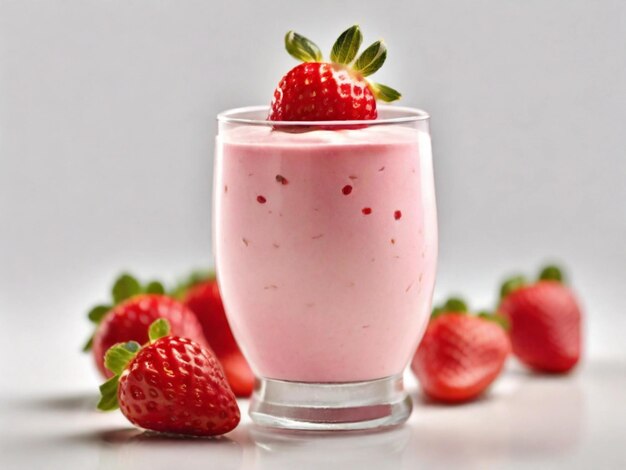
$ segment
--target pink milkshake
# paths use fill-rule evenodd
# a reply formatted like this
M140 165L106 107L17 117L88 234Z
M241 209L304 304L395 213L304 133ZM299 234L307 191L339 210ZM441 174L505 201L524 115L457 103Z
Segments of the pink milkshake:
M283 396L313 393L324 403L309 402L307 410L323 408L333 389L356 383L385 388L392 396L404 370L415 351L428 320L435 277L437 250L437 226L431 150L427 113L406 108L380 107L380 120L363 122L359 127L330 122L316 127L306 123L288 126L263 121L266 108L249 108L221 114L216 156L214 195L214 244L218 278L228 318L234 334L256 375L262 379L257 392L257 402L274 401L258 412L264 415L295 406ZM297 390L275 390L271 400L272 385L299 382ZM346 397L358 396L360 391L352 387ZM362 402L350 404L352 410L365 408ZM379 419L369 411L363 419ZM292 413L288 419L300 419ZM317 384L324 389L310 389ZM405 401L404 395L393 398Z

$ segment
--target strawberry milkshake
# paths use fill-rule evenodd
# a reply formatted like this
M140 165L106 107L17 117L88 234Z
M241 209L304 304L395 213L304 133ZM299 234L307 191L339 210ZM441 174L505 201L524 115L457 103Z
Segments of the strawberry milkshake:
M437 225L431 149L427 114L416 109L376 106L369 84L361 85L356 77L348 95L341 93L345 70L325 63L304 63L307 67L281 83L270 108L264 107L238 109L219 115L214 181L214 247L219 285L232 331L258 379L250 411L252 418L259 424L295 429L358 429L394 425L406 420L411 410L410 400L402 389L402 373L414 353L429 318L437 258ZM303 79L311 101L294 110L290 96L303 96L289 87ZM316 101L318 95L309 87L319 85L321 95L328 83L339 84L330 104ZM329 119L322 119L321 109Z

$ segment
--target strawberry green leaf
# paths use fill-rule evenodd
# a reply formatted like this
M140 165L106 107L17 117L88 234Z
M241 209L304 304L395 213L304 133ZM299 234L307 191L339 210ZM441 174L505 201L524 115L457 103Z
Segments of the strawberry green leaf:
M321 62L323 58L321 51L317 45L305 37L298 34L294 31L289 31L285 37L285 46L288 53L298 60L305 62Z
M165 294L165 289L162 283L158 281L152 281L146 285L144 289L144 292L150 294Z
M107 369L117 375L121 374L128 364L134 357L141 348L140 344L135 341L130 341L126 343L120 343L113 346L106 352L104 362Z
M184 282L185 287L191 287L202 282L209 280L215 279L215 272L209 269L210 270L196 270L192 272Z
M111 310L111 306L107 305L98 305L90 310L88 314L89 320L97 325L101 322L105 315Z
M491 321L500 325L503 329L508 330L510 329L510 324L507 318L497 312L482 311L477 314L477 316L486 320Z
M397 100L401 98L401 94L396 90L392 88L385 85L379 83L369 82L369 85L376 99L385 102L392 102Z
M436 318L442 314L443 312L443 308L439 306L432 308L431 319L432 319Z
M353 61L357 54L362 42L363 37L358 25L354 25L341 34L333 46L331 53L331 61L340 64L348 65Z
M180 300L183 299L187 291L193 286L202 282L215 279L215 272L211 270L196 270L191 273L187 278L179 282L175 288L169 291L169 295Z
M117 304L133 296L141 293L142 291L140 283L135 278L130 275L125 273L120 276L116 281L113 286L112 291L112 295L114 303Z
M91 350L93 346L94 336L93 334L84 345L82 349L83 352L87 352Z
M548 265L542 269L539 276L539 280L551 280L560 282L564 282L564 276L561 269L559 267L552 265Z
M156 320L150 325L149 330L149 335L150 341L155 341L158 339L168 335L170 332L170 323L165 319L161 318Z
M500 299L503 299L514 291L519 289L527 284L526 280L523 276L519 275L510 278L506 280L502 285L500 291Z
M467 312L468 308L466 302L460 298L454 297L450 297L446 302L443 307L446 311L451 312Z
M115 376L108 380L99 387L101 397L97 405L97 408L102 411L109 411L114 410L119 408L117 396L119 380L119 375L115 375Z
M430 318L435 318L443 314L452 313L463 314L467 313L468 309L467 305L465 301L459 298L455 297L451 297L443 304L434 308Z
M353 67L354 70L365 76L371 75L381 68L385 61L387 53L386 47L382 41L377 41L368 47L357 59Z
M112 307L108 305L99 305L89 310L88 317L91 322L97 325L99 325L108 312L110 311ZM94 335L92 335L84 345L82 349L83 352L87 352L91 350L93 346Z

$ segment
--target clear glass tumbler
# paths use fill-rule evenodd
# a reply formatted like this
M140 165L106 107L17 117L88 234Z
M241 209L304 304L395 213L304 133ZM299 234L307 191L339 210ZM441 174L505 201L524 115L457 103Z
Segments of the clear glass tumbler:
M365 429L396 425L408 419L412 404L403 387L402 374L415 351L429 318L436 269L437 249L437 222L428 113L415 109L381 105L378 120L323 122L266 122L267 106L230 110L219 115L214 178L214 248L218 280L230 326L258 380L249 409L255 423L273 427L310 430Z

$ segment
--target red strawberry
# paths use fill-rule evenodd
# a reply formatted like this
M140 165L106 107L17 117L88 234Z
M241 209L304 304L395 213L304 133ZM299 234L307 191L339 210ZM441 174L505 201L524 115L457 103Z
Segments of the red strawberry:
M582 338L581 331L581 311L574 293L562 283L562 275L559 269L551 266L544 269L536 283L527 286L521 277L513 278L504 284L501 292L502 298L499 309L508 319L511 325L510 336L514 353L521 362L538 371L556 373L567 372L577 364L580 358Z
M194 312L201 324L205 337L218 357L235 352L239 352L239 348L231 331L225 312L217 282L213 277L204 280L190 286L184 294L182 299L186 306Z
M161 318L150 326L150 343L142 348L137 342L122 343L110 348L106 355L106 365L116 375L100 387L102 397L97 408L107 411L119 407L128 420L138 427L159 432L199 436L213 436L227 433L236 427L240 420L240 413L235 397L226 381L218 361L210 350L186 338L169 336L169 323Z
M376 100L365 79L361 76L340 65L320 62L307 62L294 67L283 77L274 93L269 119L275 121L295 121L362 120L377 119Z
M251 395L254 388L255 378L250 366L241 352L237 352L222 356L219 359L224 371L226 377L233 391L237 397L248 397Z
M148 339L147 328L151 323L160 318L168 319L174 334L192 339L206 346L201 326L193 313L179 301L158 293L145 293L163 291L163 287L153 282L143 289L133 277L125 274L118 279L113 288L113 301L117 306L99 306L93 309L89 315L90 319L96 323L97 327L94 335L85 348L92 349L94 359L99 370L106 377L110 377L111 373L104 367L104 356L107 350L114 344L133 340L144 344Z
M110 377L110 373L104 366L104 354L114 344L133 340L142 343L148 341L147 328L152 322L160 318L166 318L170 323L174 334L192 339L202 345L206 345L201 326L193 313L179 301L163 295L153 294L141 294L127 300L113 308L103 319L96 331L93 343L93 353L98 367L105 376Z
M376 72L383 64L386 58L387 50L381 40L371 45L356 59L362 40L362 36L359 27L355 25L342 33L333 46L330 62L323 62L322 54L318 46L306 38L292 31L288 32L285 38L286 49L293 57L304 62L290 70L281 80L275 90L268 119L274 121L372 120L377 118L376 98L386 101L393 101L400 98L400 94L388 86L369 82L364 78Z
M187 307L195 313L202 327L205 337L221 363L228 381L236 396L246 397L251 395L254 385L254 376L246 360L242 354L232 333L227 319L217 283L213 277L200 281L192 275L191 287L183 291L182 298Z
M412 369L416 375L425 394L433 399L451 403L467 401L478 397L500 374L511 347L504 328L495 321L465 314L465 304L457 299L450 299L442 309L436 309L412 363Z

